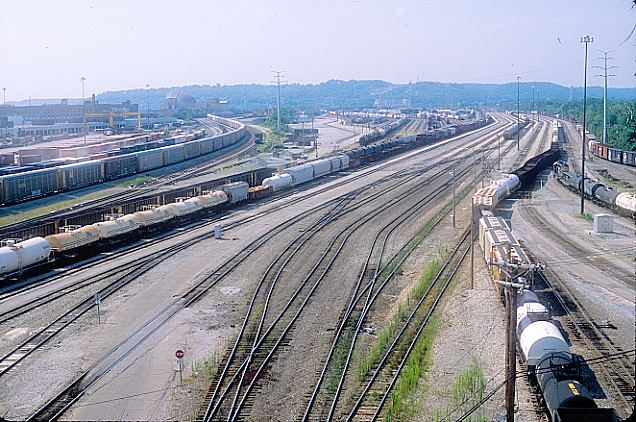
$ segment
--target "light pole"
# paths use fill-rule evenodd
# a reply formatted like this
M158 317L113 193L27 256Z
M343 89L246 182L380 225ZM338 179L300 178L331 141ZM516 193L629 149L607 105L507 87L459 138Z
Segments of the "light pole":
M531 118L533 113L535 109L535 86L533 83L532 88L532 107ZM530 120L532 121L532 117Z
M83 114L83 124L84 140L84 144L86 144L87 132L86 109L85 111L85 82L86 78L85 77L81 77L82 93L82 102L83 108L82 106Z
M585 140L586 126L586 102L587 68L588 44L589 43L593 42L593 38L587 35L581 38L580 37L580 42L585 43L584 75L584 84L583 115L582 134L581 161L581 184L580 189L581 193L580 210L580 214L584 216L584 192L583 185L584 187L585 169L585 156L586 144Z
M452 166L452 170L450 174L453 179L452 180L452 188L453 198L452 205L453 203L452 219L452 224L454 229L456 227L456 223L455 210L456 205L455 184L455 163L453 163Z
M149 116L150 111L149 92L150 84L146 84L147 102L147 126L148 130L150 129Z
M517 76L517 149L519 152L520 148L520 142L519 138L520 126L520 76Z
M536 105L537 111L537 122L539 121L540 107L540 102L539 97L540 91L541 90L537 89L537 107Z
M3 107L4 115L7 116L8 116L8 114L6 106L6 87L4 87L2 88L3 92ZM7 129L2 131L2 132L6 137L6 133L8 132L8 126ZM5 123L3 121L3 128ZM8 118L7 121L8 123Z

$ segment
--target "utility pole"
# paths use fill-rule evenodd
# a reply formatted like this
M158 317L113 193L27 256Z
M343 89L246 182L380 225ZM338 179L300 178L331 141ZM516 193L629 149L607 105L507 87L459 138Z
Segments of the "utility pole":
M608 69L614 69L618 66L612 66L608 67L607 64L608 59L610 60L614 59L607 55L613 51L606 52L601 50L597 50L602 53L603 53L604 57L598 59L604 60L604 66L594 66L594 68L604 69L604 75L595 75L604 78L604 96L603 119L603 143L606 144L607 142L607 78L615 76L616 75L608 75Z
M150 129L150 125L149 121L150 115L150 109L149 92L150 84L146 84L145 87L146 87L147 99L147 128Z
M516 381L516 344L515 340L516 326L516 322L517 296L515 288L511 286L506 287L508 309L507 318L508 325L507 334L507 353L506 366L507 370L506 395L506 401L507 422L514 422L514 405ZM510 251L507 252L510 256Z
M537 106L536 104L537 110L537 122L539 121L540 107L539 96L540 92L538 88L537 89Z
M277 86L277 130L280 131L280 123L281 117L280 119L281 114L280 107L281 101L281 97L280 82L282 75L284 71L272 71L275 75Z
M581 147L581 187L580 214L584 216L584 193L583 184L585 176L585 160L586 144L585 140L586 128L586 98L587 76L587 67L588 47L588 43L593 42L593 38L587 35L581 38L580 37L580 42L585 43L584 75L584 100L582 132Z
M517 149L519 152L520 148L520 142L519 138L520 126L520 76L517 76Z
M86 109L85 111L85 82L86 78L85 77L81 77L82 93L82 99L83 121L84 140L84 144L86 144L87 132Z

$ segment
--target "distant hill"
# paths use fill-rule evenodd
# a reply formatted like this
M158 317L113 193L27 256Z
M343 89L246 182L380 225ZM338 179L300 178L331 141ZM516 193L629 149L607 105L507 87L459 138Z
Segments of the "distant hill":
M312 109L365 108L373 107L375 103L397 106L430 107L471 107L479 105L496 106L509 109L516 107L517 97L517 83L499 84L451 83L423 82L404 84L395 84L378 80L331 80L318 84L289 84L281 88L284 107L292 108ZM127 100L140 105L140 110L144 110L149 99L152 109L159 108L168 91L176 91L191 95L198 101L210 98L225 98L236 111L251 110L255 108L265 109L269 106L276 106L276 88L271 85L249 85L199 85L151 89L147 91L143 89L104 92L96 96L100 103L120 103ZM522 103L530 103L532 99L532 86L538 89L540 101L566 102L583 98L583 87L570 88L548 82L528 83L520 83L520 98ZM608 88L608 98L619 100L636 99L636 88ZM588 87L588 97L593 98L602 98L602 87ZM50 103L60 100L30 100L34 105L43 101ZM12 105L28 105L27 100Z

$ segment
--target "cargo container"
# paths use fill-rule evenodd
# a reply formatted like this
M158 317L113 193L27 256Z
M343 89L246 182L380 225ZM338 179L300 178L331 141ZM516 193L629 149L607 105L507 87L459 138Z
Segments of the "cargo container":
M14 153L10 152L2 152L4 153L0 153L0 166L10 166L15 164L15 157Z
M163 154L162 149L156 149L158 150L153 150L138 152L134 154L136 158L137 162L137 168L139 172L143 172L164 166L163 165Z

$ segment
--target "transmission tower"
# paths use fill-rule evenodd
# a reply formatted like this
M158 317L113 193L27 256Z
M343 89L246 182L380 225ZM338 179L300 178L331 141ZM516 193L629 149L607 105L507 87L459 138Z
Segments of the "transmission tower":
M600 57L599 59L604 61L604 66L593 66L596 68L603 69L605 73L596 76L604 78L604 95L603 118L603 143L606 144L607 140L607 78L615 76L616 75L608 75L608 70L610 70L619 67L617 66L612 66L608 67L608 60L614 59L607 55L613 51L606 52L601 50L597 50L602 53L604 57Z

